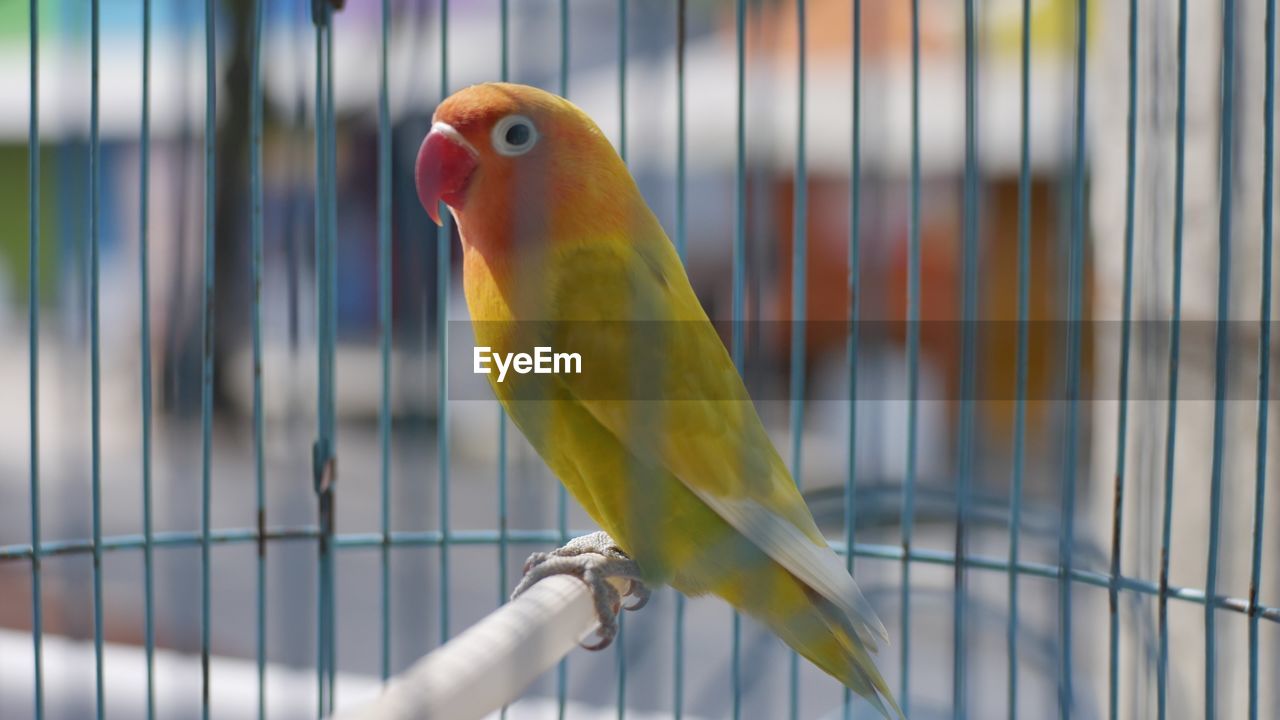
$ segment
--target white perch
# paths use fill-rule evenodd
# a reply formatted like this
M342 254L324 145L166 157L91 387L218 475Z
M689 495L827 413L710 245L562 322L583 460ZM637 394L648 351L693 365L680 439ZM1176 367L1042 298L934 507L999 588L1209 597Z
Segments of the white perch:
M381 695L368 705L337 713L334 720L477 720L516 700L537 677L553 667L598 626L588 586L574 577L559 575L541 580L516 599L499 608L449 642L424 657L388 683Z

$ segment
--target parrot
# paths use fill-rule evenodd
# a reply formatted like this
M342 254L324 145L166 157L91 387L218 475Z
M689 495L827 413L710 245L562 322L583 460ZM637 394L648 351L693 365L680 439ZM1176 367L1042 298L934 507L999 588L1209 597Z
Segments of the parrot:
M868 701L883 717L905 717L871 657L889 635L836 552L826 542L767 432L728 352L691 286L678 254L617 151L589 115L559 95L529 86L496 82L468 86L440 102L415 160L415 183L420 201L433 221L442 225L441 203L454 218L461 247L463 289L477 345L508 355L543 346L580 355L579 372L508 374L503 382L488 372L489 385L518 429L601 530L530 558L515 595L548 574L574 574L592 587L602 647L614 636L621 597L609 578L624 582L634 610L648 598L649 586L668 585L690 597L713 594L767 627L791 648Z

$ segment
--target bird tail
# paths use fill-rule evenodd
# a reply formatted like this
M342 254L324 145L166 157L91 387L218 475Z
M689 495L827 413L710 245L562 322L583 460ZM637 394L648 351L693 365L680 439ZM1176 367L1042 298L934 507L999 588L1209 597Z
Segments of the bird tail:
M732 591L719 593L740 609L760 620L797 652L865 699L887 719L905 720L905 716L871 657L876 648L865 644L856 633L852 620L828 600L815 592L779 565L769 562L761 571L774 576L766 579L761 577L758 570L750 583L755 589L741 594Z
M905 716L871 657L871 652L876 648L868 648L859 638L850 619L826 599L805 588L813 603L811 614L822 620L829 634L816 642L795 643L783 636L795 650L864 698L878 710L883 717L905 720Z

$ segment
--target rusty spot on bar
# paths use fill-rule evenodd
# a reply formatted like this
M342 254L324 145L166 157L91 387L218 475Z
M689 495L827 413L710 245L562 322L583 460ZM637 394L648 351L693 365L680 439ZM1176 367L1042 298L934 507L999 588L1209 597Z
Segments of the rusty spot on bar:
M1120 553L1123 491L1122 478L1121 473L1116 473L1114 477L1113 494L1112 552L1112 563L1109 586L1109 613L1114 617L1118 612L1118 585L1121 578L1119 571L1120 563Z
M1158 594L1162 602L1167 597L1169 589L1168 578L1168 567L1169 561L1167 548L1161 548L1161 570L1159 580Z
M265 509L259 508L257 512L257 552L259 557L265 557L266 551L266 534Z
M336 456L331 455L325 460L320 472L319 483L317 487L317 492L323 495L331 492L336 481Z
M329 495L328 532L331 536L335 533L336 525L336 494L330 491Z

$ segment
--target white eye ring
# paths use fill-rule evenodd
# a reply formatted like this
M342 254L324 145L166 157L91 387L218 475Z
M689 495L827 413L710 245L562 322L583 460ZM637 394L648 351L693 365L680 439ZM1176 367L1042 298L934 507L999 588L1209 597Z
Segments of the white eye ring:
M493 127L491 135L491 143L495 151L501 155L511 157L525 154L536 145L539 135L532 121L526 116L515 114L500 119ZM516 136L510 137L514 131ZM524 128L524 133L519 129Z

